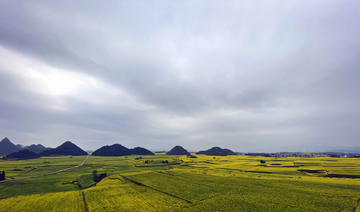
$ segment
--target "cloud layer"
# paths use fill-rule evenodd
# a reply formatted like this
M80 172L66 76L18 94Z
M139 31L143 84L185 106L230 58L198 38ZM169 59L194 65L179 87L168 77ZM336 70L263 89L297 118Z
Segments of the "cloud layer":
M47 146L56 146L66 140L71 140L84 149L96 149L105 144L120 143L128 147L141 146L155 150L168 150L178 143L191 151L217 146L230 148L236 151L274 151L311 149L315 146L356 146L360 135L360 101L358 96L360 91L360 39L360 5L355 1L334 1L309 2L289 1L242 1L238 2L202 1L153 2L135 1L112 2L94 1L29 1L22 2L6 1L0 2L0 136L9 138L16 143L28 144L41 143Z

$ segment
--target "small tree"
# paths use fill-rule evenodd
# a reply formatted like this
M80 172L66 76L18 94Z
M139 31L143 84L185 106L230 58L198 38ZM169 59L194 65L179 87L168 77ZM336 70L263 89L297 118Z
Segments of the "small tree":
M0 175L0 181L3 180L5 180L5 171L3 171Z
M94 170L93 173L94 177L93 175L93 180L96 182L100 182L101 180L107 176L107 174L106 173L102 173L99 175L96 174L98 173L97 170Z
M260 160L261 165L262 164L263 164L267 163L263 160Z

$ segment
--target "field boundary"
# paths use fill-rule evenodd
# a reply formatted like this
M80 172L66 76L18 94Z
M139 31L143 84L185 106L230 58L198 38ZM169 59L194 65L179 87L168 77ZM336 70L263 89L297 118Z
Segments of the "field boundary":
M137 181L131 179L124 176L121 176L120 174L120 176L129 181L132 183L133 183L137 185L146 187L154 190L161 193L171 196L171 197L179 199L186 202L187 203L192 204L192 202L183 198L177 196L166 192L160 190L149 186L143 184Z
M78 165L65 169L54 172L42 174L41 175L31 176L19 178L11 179L0 181L0 183L5 182L20 180L25 179L31 178L35 178L44 176L51 175L67 171L80 167L85 163L90 155L88 155L84 160L83 162Z

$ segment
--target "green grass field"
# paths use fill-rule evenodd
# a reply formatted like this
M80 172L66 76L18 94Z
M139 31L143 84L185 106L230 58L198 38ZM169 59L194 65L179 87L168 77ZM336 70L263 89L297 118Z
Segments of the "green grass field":
M40 177L0 183L0 211L360 211L360 176L360 160L348 158L282 158L235 156L211 156L197 155L198 158L188 158L184 156L168 156L164 154L158 154L154 156L138 156L106 157L90 156L87 162L81 167L66 172ZM56 171L80 164L84 160L85 156L71 157L51 157L22 161L0 161L0 171L5 170L7 179L24 177ZM93 180L92 173L94 169L100 173L107 173L107 177L97 184ZM265 160L266 164L261 164L259 160Z

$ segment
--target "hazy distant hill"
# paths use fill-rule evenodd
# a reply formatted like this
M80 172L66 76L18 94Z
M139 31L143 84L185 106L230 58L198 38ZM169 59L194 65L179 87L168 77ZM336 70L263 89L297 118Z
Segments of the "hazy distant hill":
M4 159L32 159L41 157L37 154L29 150L28 150L24 149L26 150L21 150L17 152L12 153L3 158Z
M70 141L66 141L66 142L54 149L48 150L46 150L40 153L39 155L43 156L56 155L71 155L75 156L82 155L87 155L89 154L71 142Z
M175 147L170 150L170 151L165 154L169 155L190 155L190 154L187 150L180 146L175 146Z
M350 147L346 147L338 146L336 147L331 147L326 149L326 152L337 152L352 153L360 153L360 147L358 146Z
M0 155L7 155L11 153L16 152L22 149L20 144L19 146L18 146L14 144L6 137L0 142Z
M141 147L137 147L133 149L129 149L119 144L114 144L110 146L104 146L96 150L92 153L92 155L97 156L117 156L136 155L154 155L154 153L146 149Z
M231 155L235 155L237 154L232 151L228 149L223 149L219 147L211 147L213 148L204 151L200 151L196 153L198 154L202 154L214 156L224 156Z
M45 148L47 147L42 146L44 145L38 144L39 145L32 144L32 145L24 147L24 149L26 149L38 154L48 149Z

